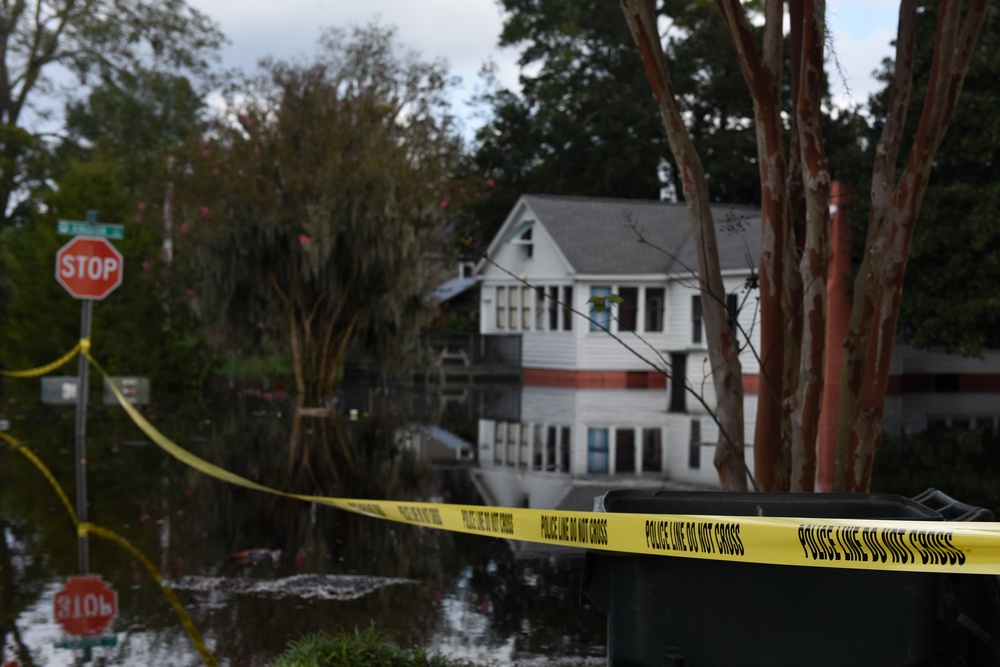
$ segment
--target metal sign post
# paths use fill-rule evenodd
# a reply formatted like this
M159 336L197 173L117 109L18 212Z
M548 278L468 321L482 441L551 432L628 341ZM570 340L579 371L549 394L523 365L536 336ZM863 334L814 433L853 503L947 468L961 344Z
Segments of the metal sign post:
M124 237L123 226L99 224L97 211L86 211L86 222L59 220L57 233L67 235L84 234L73 239L58 251L56 257L56 279L75 298L82 300L80 340L90 341L93 301L102 299L121 284L123 263L121 255L106 239ZM89 390L88 381L89 363L82 353L78 361L78 371L74 452L76 480L76 513L79 522L88 522L86 472L87 459L86 448L86 414ZM89 549L88 538L85 534L78 537L78 569L80 574L89 574Z
M88 382L89 365L86 357L81 353L78 359L78 374L75 431L76 505L77 521L84 522L88 521L86 475L86 415L89 389ZM93 301L88 299L82 302L80 336L82 340L89 340L91 333L91 325ZM83 534L78 537L78 569L80 574L87 574L89 570L89 549L88 536Z

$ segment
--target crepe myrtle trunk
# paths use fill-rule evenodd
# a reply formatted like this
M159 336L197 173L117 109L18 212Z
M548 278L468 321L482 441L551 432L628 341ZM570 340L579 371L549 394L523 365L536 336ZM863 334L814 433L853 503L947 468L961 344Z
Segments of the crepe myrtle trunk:
M744 430L742 370L738 356L739 350L735 335L727 322L726 301L718 257L718 251L706 179L700 158L683 123L657 29L655 9L652 0L621 0L621 5L653 91L672 153L681 175L684 195L688 207L697 254L698 273L713 382L718 402L717 415L720 431L714 459L721 488L728 491L747 491L747 472L744 457L745 442Z
M990 4L989 0L972 0L962 16L962 0L941 0L930 75L918 126L904 166L897 178L897 164L904 125L911 97L918 1L905 0L900 4L894 76L891 86L889 107L873 164L870 212L864 254L855 282L853 308L845 342L838 419L838 436L833 487L835 491L866 492L870 487L873 460L882 439L882 417L903 283L913 232L934 159L955 110L966 73Z

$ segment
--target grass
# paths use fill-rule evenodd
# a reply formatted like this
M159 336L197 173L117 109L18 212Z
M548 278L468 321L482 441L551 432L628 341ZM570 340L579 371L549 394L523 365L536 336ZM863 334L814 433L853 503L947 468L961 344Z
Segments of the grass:
M386 639L380 632L370 628L368 630L340 631L334 633L320 632L307 635L290 643L288 648L271 663L271 667L475 667L470 662L447 658L438 654L428 654L420 649L402 649Z

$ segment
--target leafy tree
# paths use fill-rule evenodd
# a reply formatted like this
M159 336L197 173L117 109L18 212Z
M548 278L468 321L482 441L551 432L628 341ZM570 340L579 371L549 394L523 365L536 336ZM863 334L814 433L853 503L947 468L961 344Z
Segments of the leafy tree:
M390 369L433 310L425 295L430 291L436 259L444 251L445 226L464 195L461 184L452 181L461 166L460 144L444 96L450 81L442 64L421 62L415 55L401 53L391 28L373 27L327 31L311 64L264 61L259 75L237 86L211 133L179 156L176 180L179 238L177 266L190 276L186 296L206 323L221 339L248 352L265 340L277 340L293 359L298 401L324 403L336 382L350 342Z
M477 134L475 162L480 172L494 179L498 187L476 209L479 218L492 227L500 224L518 196L526 192L659 199L663 190L684 197L680 171L674 167L633 43L616 7L596 0L576 1L503 0L502 5L507 13L500 44L521 47L521 94L496 87L482 99L491 110L491 119ZM705 157L714 201L758 202L759 192L753 146L752 108L732 49L726 46L725 26L709 3L670 1L658 10L672 22L666 48L678 66L678 96L691 132L706 142Z
M159 172L158 164L189 137L203 131L205 123L205 104L203 95L195 89L189 78L169 72L139 66L134 69L122 70L103 75L100 83L91 90L85 99L73 100L67 105L65 117L65 135L57 153L62 157L84 161L100 156L116 161L121 167L120 176L123 184L132 194L153 175Z
M24 220L32 211L35 193L42 189L47 175L49 145L43 136L30 127L25 112L47 113L40 100L57 89L52 74L61 67L70 71L85 85L93 74L107 78L122 70L134 69L143 59L152 59L170 69L203 73L223 40L220 30L205 15L180 0L14 0L4 3L0 21L0 227L9 226L13 220Z
M54 278L55 252L70 239L56 234L56 218L82 220L87 209L98 209L103 221L124 223L126 230L125 239L114 243L124 255L123 284L93 308L92 340L94 353L111 373L130 375L151 375L157 391L198 385L206 367L205 350L199 338L192 335L188 309L165 300L160 267L152 261L158 254L161 235L139 216L129 215L135 205L122 191L119 163L100 157L89 162L68 162L55 190L45 197L47 215L35 226L7 230L9 241L4 244L2 261L8 268L12 289L0 342L0 363L6 368L30 368L49 361L72 347L79 338L80 301L73 299ZM62 369L72 375L75 367Z
M138 199L141 190L153 187L165 192L160 166L164 157L201 124L202 100L185 77L144 68L107 75L83 100L70 102L67 112L65 134L57 151L60 160L51 173L53 188L43 198L45 213L34 214L40 224L11 226L5 230L5 255L0 262L8 269L9 313L0 343L0 362L17 369L40 363L73 344L79 331L79 305L52 279L55 251L69 239L56 236L55 223L58 218L82 220L87 210L98 209L101 220L126 226L125 240L115 242L125 259L123 285L94 309L93 337L95 352L112 373L153 375L157 392L199 383L210 366L202 339L195 334L188 304L168 300L166 285L177 278L159 259L163 245L162 212Z
M824 139L821 106L824 90L825 2L766 0L763 41L758 43L745 8L738 0L717 0L753 101L760 173L763 237L760 271L761 317L761 379L754 443L756 482L761 490L812 490L816 474L818 427L824 380L826 258L828 253L830 167ZM915 225L933 161L958 102L958 96L989 5L988 0L943 0L933 44L934 55L917 131L908 147L903 145L903 125L912 95L918 7L916 0L901 0L894 72L885 125L874 153L870 211L863 259L854 282L854 304L844 348L839 405L837 446L833 458L833 489L860 492L869 488L874 454L881 440L881 420L904 275ZM732 333L727 326L707 180L698 151L684 125L671 70L661 43L653 0L622 0L621 4L655 96L675 159L682 168L695 241L703 250L699 255L703 313L719 406L720 437L715 460L723 489L745 490L742 374ZM791 84L790 107L782 103L785 40L781 33L788 8ZM910 151L903 165L897 164L902 150ZM792 125L788 141L785 137L786 119Z
M1000 76L1000 8L991 3L978 47L974 51L963 87L962 98L935 160L914 235L900 310L899 339L924 347L936 345L967 355L977 355L985 348L1000 348L1000 298L993 286L1000 283L1000 185L997 172L1000 155L1000 117L996 113L1000 100L996 82ZM926 94L926 74L932 69L934 29L939 12L939 3L922 2L918 14L914 68L918 83L915 94ZM884 128L892 79L892 61L888 61L879 76L886 87L869 101L874 119L873 135ZM911 138L917 130L918 116L911 110L906 123L906 137Z

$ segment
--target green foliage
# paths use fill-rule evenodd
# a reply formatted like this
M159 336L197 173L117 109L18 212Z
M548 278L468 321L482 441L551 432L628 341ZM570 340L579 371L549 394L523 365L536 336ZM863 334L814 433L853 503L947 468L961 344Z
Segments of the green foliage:
M995 83L1000 75L1000 7L991 5L964 84L958 106L936 158L913 237L900 312L898 335L901 340L921 347L942 346L950 351L975 356L985 348L1000 348L1000 296L995 287L1000 281L1000 183L1000 116L995 112L1000 104L1000 90ZM918 15L918 34L915 58L913 101L924 99L931 62L938 3L926 2ZM892 65L888 61L880 77L887 86L869 101L875 123L869 142L872 151L884 123ZM903 145L912 140L922 108L915 102L909 111ZM859 214L867 217L867 201L860 201Z
M122 184L130 194L154 172L156 163L190 136L199 132L203 126L204 100L187 77L139 66L134 69L117 71L104 76L99 84L90 91L86 99L70 101L66 110L66 135L58 152L62 157L74 157L82 162L99 155L115 160L120 166Z
M35 131L23 125L22 112L29 107L47 117L48 111L36 101L52 90L51 73L60 68L74 73L84 88L95 75L107 80L123 70L135 70L140 62L154 61L159 67L205 75L224 38L216 25L203 14L180 0L92 0L83 4L72 0L27 0L23 2L5 3L3 11L4 39L0 40L0 212L1 226L28 220L37 206L39 193L44 192L46 171L53 166L48 146Z
M618 305L624 302L624 300L620 295L614 294L603 296L591 296L587 301L592 307L594 311L600 313L610 309L612 305Z
M437 654L430 654L418 649L405 650L394 645L376 630L370 628L362 631L356 629L352 632L342 629L334 633L321 632L307 635L290 643L288 650L271 663L272 667L470 667L472 663L462 660L449 659Z
M923 433L895 437L887 435L876 459L872 476L872 491L895 493L910 497L932 487L968 504L989 509L1000 516L1000 491L995 482L1000 471L1000 437L986 430L965 430L934 427Z
M334 30L326 33L312 64L265 61L258 76L234 85L224 111L204 140L188 143L174 170L178 231L177 262L191 282L176 293L188 301L219 340L250 354L270 339L293 358L296 372L309 399L322 399L331 388L350 340L389 370L411 350L415 332L433 315L433 306L425 297L433 287L435 272L448 261L447 227L466 196L465 186L455 180L461 166L460 146L444 96L451 82L441 64L421 62L396 47L393 30L374 26L349 33Z
M521 94L494 86L481 100L489 109L492 118L476 135L475 164L480 173L495 180L496 188L475 210L483 228L472 230L477 246L486 244L520 194L539 193L659 199L662 191L682 199L678 170L674 168L657 108L636 49L618 4L591 0L504 0L505 22L500 45L521 48ZM703 157L714 201L758 203L760 190L752 116L754 110L727 33L713 2L665 2L661 10L671 25L666 45L679 98Z
M139 219L128 218L129 205L121 193L118 164L100 157L87 163L69 162L57 187L45 200L50 213L35 226L6 229L1 261L7 268L9 296L5 325L0 332L0 364L9 369L30 368L51 361L72 348L79 338L81 302L70 296L54 279L55 252L71 239L56 234L56 219L83 220L87 209L99 210L102 221L125 225L125 240L114 242L124 256L123 285L93 307L92 337L94 354L111 373L152 376L158 390L199 385L208 363L205 346L192 334L187 313L164 301L158 272L148 270L151 259L159 253L160 237Z

